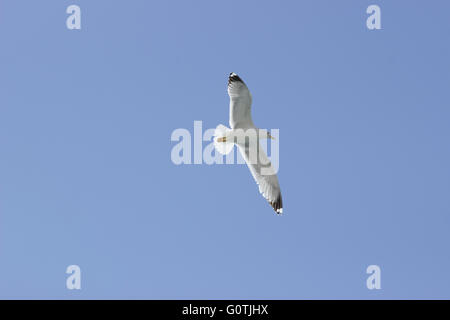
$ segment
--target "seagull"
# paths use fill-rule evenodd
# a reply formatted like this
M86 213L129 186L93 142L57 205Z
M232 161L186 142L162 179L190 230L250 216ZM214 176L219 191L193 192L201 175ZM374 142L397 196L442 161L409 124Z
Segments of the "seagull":
M251 117L251 111L252 97L249 90L244 82L236 73L232 72L228 78L228 94L230 98L230 109L229 124L231 129L221 124L217 126L214 135L214 144L217 151L222 154L228 154L232 149L235 144L237 146L259 188L259 191L272 207L277 214L281 214L283 210L282 200L280 188L276 173L267 156L264 152L259 143L260 139L274 139L267 130L255 127Z

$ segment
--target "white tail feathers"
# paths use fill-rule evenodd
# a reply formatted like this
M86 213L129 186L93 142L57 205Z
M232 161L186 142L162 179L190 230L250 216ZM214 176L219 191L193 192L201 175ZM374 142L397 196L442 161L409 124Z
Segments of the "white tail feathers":
M216 127L214 135L214 145L216 150L221 154L226 154L230 153L233 148L235 142L231 142L227 141L223 142L222 140L227 137L232 130L225 126L221 124Z

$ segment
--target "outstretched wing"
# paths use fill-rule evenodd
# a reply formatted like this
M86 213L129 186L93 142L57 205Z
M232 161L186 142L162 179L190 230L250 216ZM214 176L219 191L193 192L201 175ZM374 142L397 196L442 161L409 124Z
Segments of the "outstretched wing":
M272 165L264 151L258 143L258 157L251 156L252 152L250 149L249 144L241 145L243 144L237 144L241 154L245 160L259 188L259 191L270 204L277 214L281 214L283 207L280 188L277 176Z
M238 75L234 73L230 73L228 81L228 92L230 99L230 115L229 124L232 129L241 128L246 128L253 127L253 122L251 118L251 108L252 98L249 90L246 85Z

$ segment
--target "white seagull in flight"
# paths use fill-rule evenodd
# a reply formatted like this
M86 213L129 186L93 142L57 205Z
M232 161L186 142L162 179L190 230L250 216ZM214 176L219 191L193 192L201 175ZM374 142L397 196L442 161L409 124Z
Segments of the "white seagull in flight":
M223 125L219 125L216 129L214 137L215 146L218 152L222 154L228 154L236 143L251 172L259 188L259 191L270 204L277 214L281 214L283 210L282 200L279 183L274 169L259 143L259 139L273 139L267 130L255 128L251 116L251 109L252 97L246 85L238 75L234 73L230 73L228 80L228 92L230 99L230 117L229 122L231 129Z

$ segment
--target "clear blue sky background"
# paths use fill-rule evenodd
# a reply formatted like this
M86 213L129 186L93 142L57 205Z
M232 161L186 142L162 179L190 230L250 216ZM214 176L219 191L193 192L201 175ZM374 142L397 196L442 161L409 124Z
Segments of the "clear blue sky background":
M450 89L449 1L191 1L128 1L46 0L36 1L0 0L0 298L253 298L260 299L347 298L371 299L412 298L450 298L450 149ZM260 194L246 166L175 165L170 161L171 133L176 128L192 129L194 120L202 120L206 129L228 121L227 75L233 71L241 75L253 92L253 119L259 127L280 129L280 179L286 214L277 217ZM77 263L82 268L82 291L66 290L66 266ZM377 3L382 9L382 31L369 31L366 27L366 7ZM66 8L73 3L82 8L82 31L66 30ZM373 263L381 266L381 291L366 289L366 268Z

